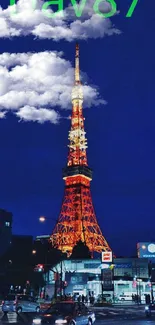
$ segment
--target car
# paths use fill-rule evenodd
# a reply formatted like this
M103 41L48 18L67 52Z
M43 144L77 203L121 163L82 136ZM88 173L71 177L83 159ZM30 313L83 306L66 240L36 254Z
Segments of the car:
M132 294L130 293L126 293L128 294L123 294L118 297L118 300L123 301L132 301Z
M104 295L100 294L97 296L97 302L103 302L101 301L110 302L111 304L112 300L112 295L110 294L102 294Z
M145 313L146 317L149 317L153 314L155 314L155 303L150 303L150 304L145 306Z
M45 311L42 315L40 313L40 317L35 317L33 320L32 325L41 325L48 324L52 325L57 324L62 325L60 324L77 325L90 325L94 324L95 320L95 314L86 307L84 303L80 303L72 301L62 301L54 304L50 306L51 307Z
M21 294L14 295L16 294L8 294L4 299L2 302L2 311L5 315L6 314L9 312L17 312L18 314L22 312L40 312L40 306L34 298L30 296L22 294L20 295Z

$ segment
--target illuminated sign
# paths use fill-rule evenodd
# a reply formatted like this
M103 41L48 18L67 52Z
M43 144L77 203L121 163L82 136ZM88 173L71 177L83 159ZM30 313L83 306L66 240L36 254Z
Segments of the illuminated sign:
M105 291L113 291L114 289L113 277L113 273L112 270L108 269L103 269L102 272L102 290Z
M112 262L112 252L102 252L102 262Z
M139 258L147 258L151 260L155 260L155 242L151 243L152 242L144 242L142 243L138 243L137 246L137 253Z
M102 264L101 266L101 269L109 269L110 267L110 265L105 263L106 264Z
M43 235L39 236L36 236L36 239L49 238L50 238L50 235Z

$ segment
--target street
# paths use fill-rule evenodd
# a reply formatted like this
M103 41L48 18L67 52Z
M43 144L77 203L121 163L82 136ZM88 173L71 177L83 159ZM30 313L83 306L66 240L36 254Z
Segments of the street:
M107 324L108 325L119 325L123 324L132 325L151 325L155 324L155 315L154 315L149 319L146 318L144 312L144 306L136 306L132 305L130 306L116 306L110 307L96 308L92 308L94 311L96 316L96 320L95 325ZM5 317L0 311L0 324L24 324L28 324L28 325L32 324L32 320L35 315L34 313L23 313L19 315L15 313L8 313Z
M109 325L125 325L123 324L128 325L154 325L155 321L155 320L144 320L146 319L141 320L137 320L121 319L110 319L108 320L98 320L96 323L96 325L106 324Z
M97 316L97 319L95 323L95 325L107 324L108 325L125 325L123 324L130 325L154 325L155 323L155 317L151 318L152 319L147 319L144 317L141 319L129 317L121 316L117 317L113 316L112 318L98 318ZM19 325L22 324L28 324L28 325L32 324L32 322L30 318L25 317L25 321L22 317L17 319L16 315L10 314L9 316L8 314L8 319L4 318L6 319L2 318L0 324L6 324L11 323L11 324L15 323Z

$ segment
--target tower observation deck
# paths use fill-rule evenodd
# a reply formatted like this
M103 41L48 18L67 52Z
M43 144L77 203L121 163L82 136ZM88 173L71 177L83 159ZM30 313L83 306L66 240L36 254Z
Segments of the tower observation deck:
M72 90L72 105L71 128L69 132L69 150L68 154L67 165L63 170L63 178L65 182L65 188L63 201L59 217L52 234L50 240L53 246L58 248L63 252L67 252L68 256L72 253L72 249L76 244L80 240L86 244L91 252L111 251L109 246L102 233L97 221L92 201L90 189L90 182L92 179L92 171L88 166L86 150L87 148L87 144L86 133L84 127L83 106L83 88L80 79L79 56L79 45L76 43L75 68L75 79L74 86Z

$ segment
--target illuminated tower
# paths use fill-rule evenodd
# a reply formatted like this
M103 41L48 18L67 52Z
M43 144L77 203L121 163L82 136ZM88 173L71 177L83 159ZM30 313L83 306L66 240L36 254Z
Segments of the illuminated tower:
M69 151L67 165L63 170L63 178L65 181L65 192L60 214L57 222L50 239L53 246L70 255L75 244L80 240L85 242L91 252L112 251L102 234L96 218L91 196L90 187L90 182L92 179L92 170L88 167L86 150L87 146L87 140L85 136L83 111L82 107L83 101L83 91L80 79L79 58L79 46L76 44L75 71L75 83L72 92L72 105L71 128L69 135Z

